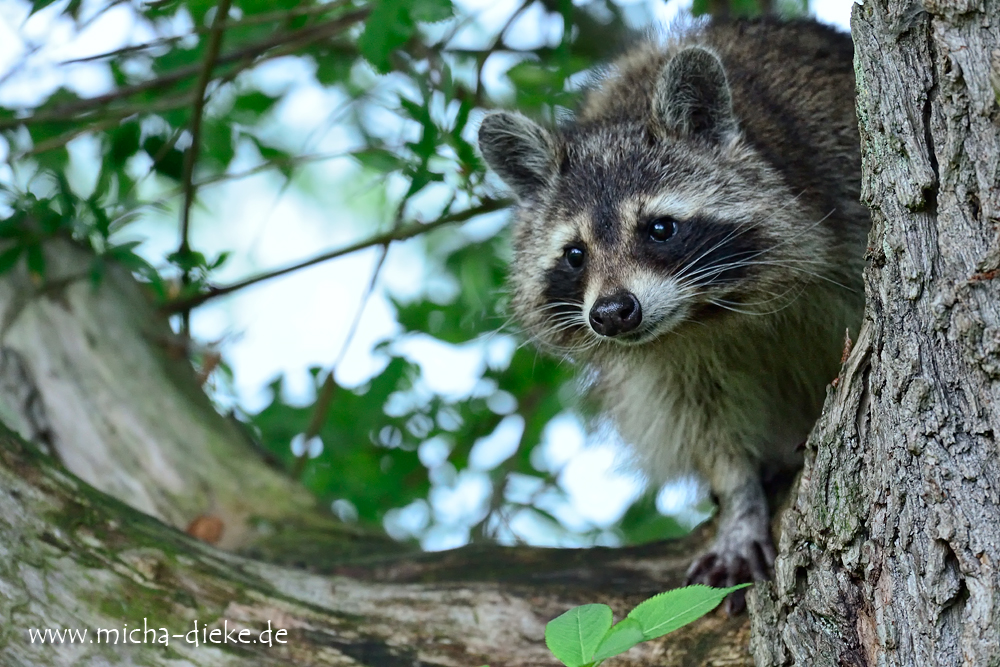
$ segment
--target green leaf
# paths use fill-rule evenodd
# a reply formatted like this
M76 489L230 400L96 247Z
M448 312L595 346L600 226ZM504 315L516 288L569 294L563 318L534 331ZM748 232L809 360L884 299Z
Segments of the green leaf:
M196 251L187 250L185 251L178 251L168 254L166 258L169 262L177 266L184 271L190 271L198 268L207 266L207 260L204 254Z
M182 180L184 165L184 156L183 152L169 145L162 137L150 136L143 143L143 148L155 162L153 168L157 173L178 181Z
M454 14L451 0L378 0L375 5L366 23L364 31L358 40L358 49L380 73L388 73L392 68L390 56L394 50L404 45L414 34L416 22L435 22L450 18Z
M91 285L96 288L100 285L106 271L106 266L103 257L97 256L99 257L94 257L90 264L90 269L89 274Z
M646 639L639 622L631 618L625 618L608 631L599 645L593 657L594 662L606 659L624 652Z
M388 73L392 68L390 56L393 51L406 43L413 34L415 27L412 19L408 0L379 0L375 5L366 23L364 31L358 39L358 49L380 73Z
M730 11L733 16L746 17L752 17L757 16L762 12L757 0L732 0L730 7Z
M368 149L355 152L351 155L356 159L364 166L372 170L386 173L398 170L405 166L404 161L398 156L390 151L382 149Z
M142 244L142 241L130 241L107 249L106 254L113 257L117 258L123 255L132 253L134 249Z
M233 143L233 133L231 123L227 118L220 122L207 122L203 125L202 134L202 150L201 155L202 165L208 164L213 167L223 170L227 167L234 156L235 150Z
M271 110L279 98L270 96L258 91L252 91L238 96L229 115L231 119L248 126L256 124L264 114ZM232 121L227 119L227 123Z
M733 587L720 589L701 585L695 585L664 592L649 599L640 604L629 613L627 618L635 619L642 628L645 639L654 639L679 628L703 616L719 605L726 596L752 584L743 584Z
M592 661L596 650L604 637L611 628L613 619L612 609L605 604L588 604L573 608L550 622L546 625L545 634L546 644L555 657L569 667L581 667Z
M30 14L33 14L53 3L56 0L33 0Z
M222 251L213 261L209 263L207 267L209 270L213 270L219 268L228 260L231 255L231 251Z
M411 5L410 14L413 20L420 22L436 22L446 20L453 16L454 11L451 0L412 0Z
M152 68L155 73L162 74L175 70L195 66L204 60L206 40L202 38L191 48L178 47L167 50L162 54L152 59ZM190 2L187 7L191 9Z
M92 195L86 202L87 206L94 218L96 231L105 239L109 236L110 232L111 221L107 214L95 199L95 195Z
M123 165L125 161L137 152L140 147L140 126L138 122L128 122L109 132L110 140L109 157L113 166L117 167Z
M45 271L45 260L43 250L41 244L32 244L27 247L27 263L30 273L39 278L44 277Z
M15 246L0 253L0 274L5 273L12 269L16 264L21 255L23 250L23 246Z
M315 74L316 79L320 84L325 86L343 83L349 79L351 68L355 60L355 55L346 53L339 50L319 47L312 50L305 50L313 55L317 68Z
M690 532L672 517L663 515L658 512L655 502L655 495L650 493L642 497L630 507L622 518L618 527L628 544L641 544L653 541L677 538Z

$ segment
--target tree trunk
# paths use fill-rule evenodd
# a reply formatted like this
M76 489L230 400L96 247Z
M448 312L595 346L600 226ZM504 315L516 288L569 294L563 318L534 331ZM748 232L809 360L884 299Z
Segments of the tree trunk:
M1000 425L1000 170L1000 51L999 2L925 2L921 5L895 0L866 0L853 14L864 169L864 198L873 211L873 223L866 280L868 307L865 324L808 445L806 464L791 508L783 515L775 582L751 595L752 649L758 667L785 665L996 665L1000 663L1000 470L997 448Z

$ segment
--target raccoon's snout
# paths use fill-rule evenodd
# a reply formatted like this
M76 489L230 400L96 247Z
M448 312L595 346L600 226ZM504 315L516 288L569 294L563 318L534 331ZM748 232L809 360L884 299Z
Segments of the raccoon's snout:
M641 305L635 296L630 292L620 292L615 294L598 298L591 309L589 317L591 326L598 334L611 337L632 331L638 327L642 319Z

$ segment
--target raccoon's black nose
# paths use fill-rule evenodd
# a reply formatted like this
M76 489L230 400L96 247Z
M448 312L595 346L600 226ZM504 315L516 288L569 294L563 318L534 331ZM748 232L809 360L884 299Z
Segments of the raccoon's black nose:
M641 305L631 292L621 292L608 296L601 297L594 303L589 316L591 325L597 333L606 336L614 336L634 330L642 320Z

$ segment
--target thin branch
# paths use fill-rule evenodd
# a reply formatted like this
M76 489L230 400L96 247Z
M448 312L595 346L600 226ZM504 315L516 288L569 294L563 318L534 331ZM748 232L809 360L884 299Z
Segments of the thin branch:
M196 190L193 175L200 147L200 139L206 91L220 50L223 32L222 25L228 15L232 0L219 0L211 31L206 48L206 53L194 96L193 105L193 112L190 129L191 135L191 144L186 152L185 157L182 181L184 185L184 199L181 216L181 238L178 252L184 254L190 251L189 240L190 213Z
M389 244L388 240L380 245L380 253L360 302L349 327L343 344L327 373L317 399L309 425L303 435L303 443L308 444L311 439L317 435L325 422L338 387L335 377L336 371L342 362L357 331L364 311L374 291L379 275L387 257ZM397 205L390 231L397 232L402 226L404 208L409 200L408 196ZM294 480L300 478L308 460L308 450L304 450L295 462L291 474ZM454 200L454 196L444 210L449 211Z
M211 175L195 182L195 188L199 191L203 188L218 184L231 182L283 167L295 168L306 164L339 158L349 157L352 153L336 152L291 156L284 158L274 158L243 171L233 173L225 172ZM167 202L183 193L182 185L174 189L170 190L164 195L142 204L148 206L159 206L165 209ZM176 141L178 137L176 132L153 159L153 165L158 164ZM142 178L147 177L153 170L152 165L148 172L137 180L121 199L125 199L131 194Z
M268 280L371 247L411 238L449 224L466 221L476 216L496 211L508 206L510 202L504 200L486 199L479 205L454 214L447 215L426 224L414 223L394 229L333 251L327 252L301 262L278 269L258 274L229 285L218 287L211 287L203 293L170 302L164 305L163 310L169 314L181 312L198 306L214 298L228 294L258 283Z
M291 9L268 12L250 16L239 20L226 20L221 27L223 31L304 16L321 15L343 7L347 3L343 0L335 2ZM158 47L171 45L193 36L207 33L211 31L212 27L199 27L183 35L164 37L141 44L132 45L99 54L63 61L58 65L68 65L88 62L125 55Z
M352 153L336 152L291 156L284 158L274 158L254 167L236 173L221 173L206 177L196 183L197 189L222 182L229 182L253 176L263 172L284 167L295 167L303 165L337 158L348 157Z
M153 79L117 89L106 94L65 104L49 111L18 119L0 120L0 129L8 129L28 123L74 120L77 114L94 110L117 100L129 97L135 94L168 87L191 76L199 75L204 69L201 64L178 69ZM255 63L254 59L272 49L288 46L292 51L336 33L366 18L370 12L370 8L362 8L330 21L285 33L220 56L215 61L215 66L237 63L237 70L245 69ZM284 55L290 51L286 49L279 52ZM275 53L267 57L278 57Z
M291 478L300 479L309 458L308 451L308 443L318 434L326 420L335 395L339 386L336 381L335 374L356 334L364 311L374 291L381 270L387 256L388 244L381 244L381 251L370 278L340 350L332 365L327 373L316 400L312 416L303 437L303 441L306 446L302 454L298 456L291 470ZM398 230L398 224L394 228Z
M46 41L32 44L27 41L23 35L24 24L31 18L34 12L33 11L25 15L24 21L16 30L21 41L27 48L25 52L19 57L18 61L9 68L0 78L0 86L7 82L11 77L22 72L30 59L46 45ZM114 7L129 1L127 0L113 0L99 10L84 22L78 24L76 30L77 34L82 32Z
M190 252L189 236L190 226L190 215L196 192L193 175L199 152L201 131L207 87L212 78L212 73L219 54L223 34L222 25L229 13L232 0L219 0L206 47L206 53L194 95L192 116L190 128L192 142L185 153L182 180L184 191L184 197L181 213L180 241L177 253L182 257ZM189 330L189 319L190 311L182 311L183 331L185 335ZM182 285L190 285L190 271L185 267L182 276Z
M27 151L23 155L32 155L59 148L78 136L92 132L101 132L118 126L122 120L138 113L154 113L176 109L189 105L192 99L191 94L161 100L154 103L117 109L111 115L91 124L75 128L64 133L40 142ZM16 155L17 159L22 155Z

